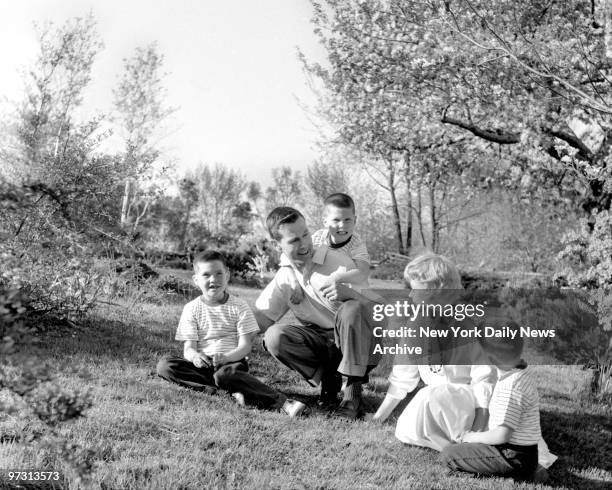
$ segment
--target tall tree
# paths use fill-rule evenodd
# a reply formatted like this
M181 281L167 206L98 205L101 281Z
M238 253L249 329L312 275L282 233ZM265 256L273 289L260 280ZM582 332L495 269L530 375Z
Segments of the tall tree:
M189 223L191 219L192 210L197 205L198 193L197 182L189 178L182 178L178 183L180 197L182 201L184 209L184 215L182 218L182 226L179 239L179 250L182 251L185 249L186 242Z
M463 175L466 168L481 167L477 175L490 171L491 177L508 185L517 184L516 173L523 175L518 191L542 192L569 197L586 211L610 208L610 166L606 164L611 148L609 62L603 55L603 31L592 6L598 2L512 2L501 0L492 2L460 0L342 2L330 0L321 5L313 2L315 31L329 54L327 65L304 62L308 72L322 81L327 91L322 101L327 119L336 127L338 141L353 145L373 155L387 155L387 160L404 158L410 178L433 183L432 175ZM461 149L451 161L436 156L460 142ZM437 199L445 193L430 189L430 194Z
M187 176L196 184L198 199L198 211L197 216L209 233L214 236L219 236L223 235L231 221L235 207L242 202L241 196L247 189L247 182L240 172L218 163L213 166L201 164Z
M465 65L457 66L450 82L468 78L473 83L449 84L449 98L441 119L444 124L460 128L482 140L497 144L514 146L524 155L532 148L540 153L540 168L547 168L549 178L553 177L565 192L574 193L577 184L581 190L576 203L587 212L611 208L612 193L609 184L611 167L607 165L612 147L612 86L610 80L610 62L605 53L604 31L602 27L603 12L595 8L605 2L572 1L568 2L481 2L464 0L437 5L431 1L431 8L438 8L441 32L458 40L457 50ZM535 173L528 167L522 167L523 172Z
M268 210L278 206L294 205L300 201L302 192L302 177L300 171L294 171L290 166L280 166L272 169L272 174L273 184L266 189L266 198Z
M119 127L125 142L124 161L125 180L120 218L121 225L126 231L134 232L155 196L155 172L155 165L159 159L158 141L163 124L175 109L166 106L165 100L167 93L163 83L166 75L163 71L163 56L159 53L157 45L153 43L143 48L139 46L131 58L124 59L124 71L117 87L114 91L115 121Z
M379 39L385 30L399 29L389 14L381 19L376 7L383 9L383 3L347 3L331 1L322 8L315 4L315 30L328 53L328 65L311 63L302 56L305 68L311 76L322 82L325 90L318 93L321 114L337 131L332 143L354 148L360 156L356 161L360 161L373 180L388 192L398 251L402 253L411 246L414 209L432 211L428 217L431 228L429 246L435 246L436 224L435 213L435 181L431 174L441 174L434 167L430 153L435 155L442 143L455 144L440 126L431 126L427 120L427 111L422 108L422 101L412 93L402 93L399 85L407 67L399 68L388 63L392 54L382 47ZM430 186L426 193L431 205L421 207L413 205L412 196L421 192L423 186ZM406 55L395 51L395 56Z
M81 105L83 91L91 79L91 68L96 55L102 46L95 29L95 21L91 15L87 17L71 19L59 27L49 23L37 27L39 46L39 50L35 63L27 73L25 81L26 97L19 111L17 130L20 143L21 154L13 163L23 169L22 176L51 183L62 176L65 170L62 161L74 137L81 136L90 136L97 127L96 120L87 126L80 126L74 119L74 111Z
M32 237L25 232L51 240L65 237L67 229L85 234L99 229L105 232L113 225L108 214L119 175L115 159L94 151L106 136L99 128L100 115L84 123L75 115L83 100L83 92L90 80L92 64L102 45L96 32L94 19L90 17L70 19L60 27L50 23L38 28L39 50L36 60L25 75L25 97L7 131L15 135L11 149L3 149L2 166L8 171L3 173L11 183L27 189L23 206L7 216L12 216L9 228L15 236L24 237L25 243Z
M308 166L305 180L306 184L321 203L328 196L333 193L340 192L348 192L348 172L346 166L339 162L334 165L330 165L320 159Z

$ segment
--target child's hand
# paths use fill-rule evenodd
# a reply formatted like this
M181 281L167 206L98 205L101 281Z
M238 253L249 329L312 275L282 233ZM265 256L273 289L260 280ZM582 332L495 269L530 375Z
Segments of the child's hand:
M213 361L213 365L216 367L220 365L224 364L228 362L227 356L225 354L221 353L216 353L218 354L214 354L212 359Z
M304 298L304 294L302 289L300 285L296 283L296 284L292 286L292 290L290 298L290 302L293 304L297 304L301 303Z
M203 356L199 354L195 355L192 361L192 362L196 368L209 367L210 363L208 359Z
M471 431L466 431L460 438L457 442L460 443L466 443L477 442L473 440L476 433L475 433Z
M368 423L378 424L382 424L383 422L380 417L376 417L376 413L366 413L364 417L364 421Z

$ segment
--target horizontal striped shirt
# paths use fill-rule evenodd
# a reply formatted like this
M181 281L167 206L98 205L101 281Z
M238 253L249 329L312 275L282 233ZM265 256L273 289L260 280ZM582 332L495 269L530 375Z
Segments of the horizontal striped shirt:
M363 261L370 264L370 257L366 247L365 243L357 233L353 233L348 242L337 248L332 248L335 250L343 253L352 258L350 259ZM329 233L328 229L320 229L312 234L313 245L318 246L325 245L330 246Z
M201 296L186 304L183 310L176 333L175 339L179 341L197 341L197 352L210 356L219 353L226 353L238 347L238 337L244 335L259 332L259 328L252 312L247 303L242 299L230 295L225 303L212 305L206 303Z
M509 443L526 446L537 444L541 436L539 409L539 397L530 369L516 369L502 374L494 389L489 406L490 413L489 430L503 425L513 430Z

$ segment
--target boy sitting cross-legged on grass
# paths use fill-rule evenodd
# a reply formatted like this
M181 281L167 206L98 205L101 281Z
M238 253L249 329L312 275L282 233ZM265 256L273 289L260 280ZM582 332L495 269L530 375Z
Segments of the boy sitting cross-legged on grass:
M252 347L252 339L260 330L246 301L228 294L227 289L229 275L224 258L218 251L211 250L198 255L193 259L194 283L203 291L201 296L185 305L176 334L176 340L184 341L184 358L166 357L160 360L157 366L158 375L167 380L192 389L214 393L217 387L227 391L241 404L248 403L271 409L278 409L293 417L301 415L305 407L302 402L287 399L285 395L266 385L248 373L247 357Z
M483 432L467 432L463 435L459 444L452 444L443 449L440 458L450 469L484 475L511 476L523 479L529 479L533 477L538 464L538 442L541 438L538 392L530 371L521 359L523 339L519 336L513 340L502 337L483 338L481 344L498 371L498 381L494 389L489 406L490 416L488 430ZM505 326L518 331L518 325L505 318L492 316L486 320L485 324L499 331ZM545 478L545 475L537 474L538 478Z

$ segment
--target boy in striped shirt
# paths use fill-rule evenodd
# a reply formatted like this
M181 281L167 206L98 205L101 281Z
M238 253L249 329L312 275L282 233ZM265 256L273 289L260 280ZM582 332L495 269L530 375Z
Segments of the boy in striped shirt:
M541 438L538 393L530 370L521 358L523 341L520 335L513 340L502 337L488 337L482 339L483 348L498 371L498 381L494 389L489 406L489 430L482 432L468 432L463 435L460 443L447 446L441 453L441 459L450 469L485 475L510 476L522 479L532 479L538 464L538 442ZM518 333L519 329L516 323L502 317L487 318L486 325L494 328L498 334L503 327L508 327Z
M285 395L266 385L249 373L246 358L252 347L252 340L260 330L246 301L229 294L227 288L229 273L223 255L217 251L211 250L197 255L193 262L194 273L193 281L203 291L201 296L186 304L180 319L175 339L184 342L183 358L167 357L160 360L156 370L160 377L180 385L212 394L219 388L228 391L241 405L248 403L271 409L278 409L292 417L301 415L305 407L302 402L287 399Z

